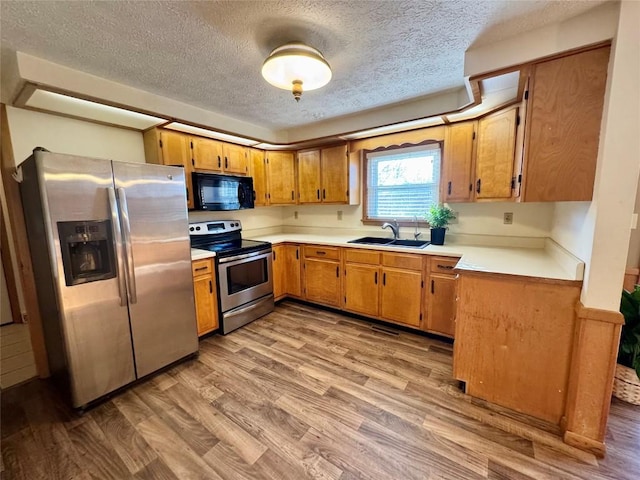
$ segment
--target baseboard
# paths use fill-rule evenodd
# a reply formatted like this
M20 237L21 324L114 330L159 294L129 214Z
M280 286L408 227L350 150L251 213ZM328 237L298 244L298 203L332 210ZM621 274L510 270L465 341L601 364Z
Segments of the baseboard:
M606 453L606 447L605 443L589 438L580 435L570 431L565 431L563 439L566 444L567 444L585 451L589 451L599 458L603 458Z

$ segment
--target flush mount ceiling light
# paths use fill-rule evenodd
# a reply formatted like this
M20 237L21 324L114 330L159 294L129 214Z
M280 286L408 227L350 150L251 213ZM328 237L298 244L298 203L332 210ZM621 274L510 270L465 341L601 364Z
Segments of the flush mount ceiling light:
M322 87L330 81L332 74L330 66L319 51L302 43L288 43L273 50L264 63L262 69L262 74L266 81L276 87L287 90L291 90L296 101L300 100L303 90L308 91L317 89Z

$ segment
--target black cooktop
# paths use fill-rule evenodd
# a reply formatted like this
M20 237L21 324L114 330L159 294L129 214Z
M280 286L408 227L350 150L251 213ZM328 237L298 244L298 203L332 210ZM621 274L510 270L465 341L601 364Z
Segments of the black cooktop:
M194 244L192 242L192 247L194 248L216 252L217 256L222 257L227 257L245 253L250 253L261 250L271 246L270 242L258 241L241 239L232 240L212 243Z

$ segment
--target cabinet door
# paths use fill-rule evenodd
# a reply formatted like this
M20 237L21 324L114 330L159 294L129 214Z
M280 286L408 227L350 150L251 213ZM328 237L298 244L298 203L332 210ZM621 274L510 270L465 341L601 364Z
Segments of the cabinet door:
M192 171L190 142L190 138L183 134L176 132L161 130L159 134L160 142L160 151L161 163L165 165L176 166L181 166L185 168L185 173L186 193L188 208L194 208L192 181L191 175Z
M296 297L301 297L302 292L301 281L301 248L297 245L285 245L283 254L286 260L286 265L284 283L284 289L286 294Z
M523 196L525 201L533 202L548 201L588 201L592 199L610 48L607 46L534 65L530 84L526 131L525 170L523 177ZM638 105L629 107L637 109Z
M265 206L269 204L268 199L268 191L267 176L266 163L264 151L256 149L249 149L249 154L250 172L253 179L255 206Z
M348 199L349 171L348 166L347 147L344 145L330 148L325 148L321 150L321 177L322 191L321 193L322 201L326 203L347 203Z
M295 157L293 152L267 152L267 167L269 186L270 191L268 196L271 204L296 204L295 189L296 182L295 175Z
M216 294L216 287L214 277L210 275L194 277L194 289L198 336L202 335L218 328L218 316Z
M379 308L379 294L380 272L377 266L350 263L346 263L344 275L344 309L365 315L374 316L378 316Z
M456 277L453 275L431 274L430 276L428 310L426 330L442 334L453 338L455 330L456 287Z
M306 258L304 275L305 285L305 298L310 301L333 306L340 306L340 269L339 262L314 258Z
M467 202L472 200L473 196L473 174L472 176L476 122L465 122L447 126L445 134L443 180L443 197L446 202Z
M222 171L223 161L223 152L222 143L217 141L195 137L191 137L193 165L195 169L207 170L219 172Z
M388 320L416 327L420 327L421 319L422 272L411 271L391 268L382 268L382 275L381 302L380 313L381 317Z
M300 203L320 203L322 200L321 173L320 150L312 150L298 153L298 195Z
M272 248L272 266L274 298L278 300L286 295L285 285L286 271L286 258L284 254L285 249L284 245L274 245Z
M247 148L233 144L223 144L224 164L223 166L226 173L240 175L246 175L248 171L247 162Z
M512 197L512 180L515 180L513 173L516 129L518 110L514 108L494 115L487 116L479 121L476 166L476 172L475 199L508 199Z

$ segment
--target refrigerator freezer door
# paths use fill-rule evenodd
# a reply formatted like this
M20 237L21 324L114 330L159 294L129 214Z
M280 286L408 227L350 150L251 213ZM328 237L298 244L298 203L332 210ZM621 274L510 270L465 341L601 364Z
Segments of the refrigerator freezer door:
M118 195L125 250L130 318L137 374L140 378L198 350L188 228L187 204L185 195L184 170L180 168L154 165L113 162L114 181Z
M30 162L25 171L38 178L24 179L31 184L39 182L39 194L23 196L32 252L40 246L48 249L51 266L38 263L33 270L42 270L42 275L35 273L40 302L47 302L44 319L52 328L44 327L53 335L62 335L68 365L73 406L82 406L136 379L135 374L127 304L121 305L118 277L66 286L62 254L71 250L63 246L82 247L83 239L90 239L96 223L104 221L111 227L113 219L109 204L109 189L113 187L111 161L71 156L44 152L35 152L35 168ZM113 269L117 263L117 250L115 243L109 247ZM93 269L97 260L107 262L106 258L99 258L94 254L89 259ZM77 229L70 231L60 227L77 221ZM51 279L55 287L51 300L45 293L52 285ZM36 202L40 195L40 205L29 205L29 196ZM53 325L58 317L60 321L59 325ZM86 241L87 247L92 245L92 241ZM54 272L52 276L44 271ZM31 217L30 212L38 213Z

